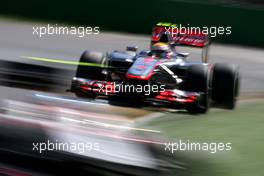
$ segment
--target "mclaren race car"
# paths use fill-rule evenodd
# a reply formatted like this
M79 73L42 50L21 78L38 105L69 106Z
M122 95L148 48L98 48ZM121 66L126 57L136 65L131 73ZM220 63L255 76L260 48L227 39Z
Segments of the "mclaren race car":
M90 98L95 98L98 96L111 96L120 97L124 99L131 99L141 102L145 102L177 108L184 108L191 113L206 113L210 106L215 106L227 109L234 109L239 87L239 74L238 67L234 65L221 63L212 64L208 63L208 49L210 44L210 40L209 36L201 33L192 33L192 30L187 33L175 32L169 23L164 24L160 23L154 27L151 42L150 50L137 51L137 47L128 46L125 51L114 51L105 54L91 51L85 51L81 56L75 76L72 80L70 91L75 93L77 97ZM178 45L184 45L202 48L202 61L193 63L188 60L188 53L178 53L175 48Z

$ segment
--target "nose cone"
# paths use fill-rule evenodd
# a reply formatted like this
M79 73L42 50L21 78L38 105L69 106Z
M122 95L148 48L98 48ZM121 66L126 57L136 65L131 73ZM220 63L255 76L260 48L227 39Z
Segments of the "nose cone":
M147 58L140 57L142 58L138 58L130 68L128 69L127 74L127 78L143 79L146 80L150 78L156 66L159 61L151 57L145 57Z

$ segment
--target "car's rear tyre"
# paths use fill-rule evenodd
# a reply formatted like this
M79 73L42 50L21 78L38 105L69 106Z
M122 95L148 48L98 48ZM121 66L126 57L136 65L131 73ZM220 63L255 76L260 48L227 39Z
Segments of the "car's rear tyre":
M185 90L193 92L196 92L201 93L201 96L199 100L194 103L188 104L186 104L186 108L189 113L194 113L192 114L201 113L205 113L208 111L210 103L210 88L209 90L210 84L210 73L208 67L205 65L193 65L188 69L187 74L187 76L185 84Z
M105 80L106 76L102 73L105 65L106 65L106 59L103 53L97 52L85 51L81 56L77 69L76 73L76 77L78 78L82 78L94 80ZM79 88L75 90L75 94L77 97L88 98L95 98L96 96L97 95L92 92L88 92Z
M212 86L213 86L212 96L212 100L213 100L216 106L227 109L234 109L235 107L238 94L239 90L239 71L238 67L232 64L226 64L218 63L214 65L213 74Z

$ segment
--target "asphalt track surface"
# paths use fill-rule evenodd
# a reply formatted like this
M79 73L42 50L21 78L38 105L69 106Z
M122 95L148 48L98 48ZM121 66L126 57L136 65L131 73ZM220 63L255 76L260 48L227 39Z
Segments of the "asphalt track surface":
M42 65L48 65L54 67L68 68L72 70L76 69L76 65L68 65L40 62L24 59L22 56L40 57L54 59L60 59L68 61L77 61L83 51L88 50L104 52L115 50L124 50L127 45L135 45L139 47L139 49L148 49L150 42L150 36L142 35L127 34L104 32L102 28L99 35L90 35L83 38L71 35L46 35L40 38L39 36L33 34L33 26L46 26L48 23L28 22L11 19L0 18L0 59L7 60L32 63L33 62ZM213 63L220 62L232 63L239 66L241 75L241 96L258 96L263 94L264 90L264 71L263 67L264 63L264 50L253 48L248 48L239 46L212 44L210 51L209 61ZM0 90L0 98L23 99L24 94L24 90L1 87ZM180 48L181 51L190 52L190 60L200 60L200 50L196 49L190 49ZM131 112L133 116L141 116L147 113L139 109ZM68 75L69 84L73 75ZM102 110L99 105L98 111ZM143 113L135 113L139 111Z

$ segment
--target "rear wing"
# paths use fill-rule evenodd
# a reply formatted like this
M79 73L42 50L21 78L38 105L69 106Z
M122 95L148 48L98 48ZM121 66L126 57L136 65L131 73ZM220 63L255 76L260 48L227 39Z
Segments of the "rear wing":
M207 34L202 33L198 28L182 28L179 25L171 23L157 23L155 27L153 29L152 34L151 43L163 42L168 43L173 45L177 45L194 47L198 47L203 49L202 52L202 60L203 62L207 62L208 58L208 51L210 43L210 36Z

